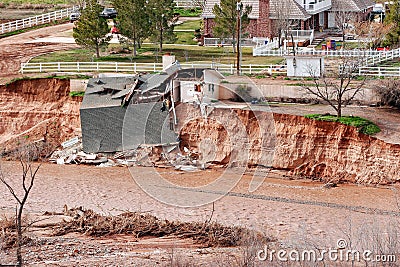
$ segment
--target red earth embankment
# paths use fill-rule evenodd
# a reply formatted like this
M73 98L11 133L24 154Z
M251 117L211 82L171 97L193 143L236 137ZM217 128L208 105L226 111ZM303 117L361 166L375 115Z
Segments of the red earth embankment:
M337 123L311 120L300 116L281 114L275 114L258 111L235 109L214 109L206 120L200 116L198 109L186 106L178 112L184 117L180 119L180 129L181 146L185 146L195 153L199 154L200 160L223 164L242 165L252 166L257 165L271 166L277 169L285 169L295 176L313 177L327 181L343 181L367 184L386 184L400 181L400 145L386 143L376 138L359 133L356 128Z
M32 142L43 139L50 143L59 145L60 143L73 136L80 133L79 109L80 99L69 96L70 88L70 81L67 79L59 79L50 78L46 79L35 79L19 80L7 85L0 86L0 147L5 150L13 149L17 145L23 141Z

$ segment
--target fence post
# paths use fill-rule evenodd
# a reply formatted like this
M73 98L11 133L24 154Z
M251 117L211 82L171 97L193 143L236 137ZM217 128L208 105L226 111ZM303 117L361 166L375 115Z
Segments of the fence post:
M42 63L39 63L39 72L42 72Z
M79 62L77 62L77 71L80 72L80 69Z
M135 61L134 63L134 71L136 74L137 70L137 65Z
M231 74L233 74L233 66L234 65L230 64Z
M115 72L118 72L118 62L115 62Z
M58 62L58 72L60 72L60 62Z
M250 63L249 68L249 74L252 74L252 65Z
M99 62L96 62L96 69L98 73L99 71Z
M154 63L154 72L156 72L156 63L154 61L153 65Z

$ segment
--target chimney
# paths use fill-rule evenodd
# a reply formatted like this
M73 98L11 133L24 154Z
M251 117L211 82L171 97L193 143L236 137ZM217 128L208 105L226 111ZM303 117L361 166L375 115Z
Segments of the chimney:
M163 71L164 71L172 64L176 61L174 55L170 55L168 52L167 54L163 55L162 61L163 65Z

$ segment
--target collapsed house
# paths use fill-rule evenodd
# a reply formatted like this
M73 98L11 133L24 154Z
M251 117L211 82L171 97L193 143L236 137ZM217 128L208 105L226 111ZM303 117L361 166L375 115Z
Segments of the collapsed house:
M163 73L137 75L126 77L113 77L93 78L89 80L80 110L83 149L86 153L113 152L135 149L142 144L152 145L171 144L178 142L176 125L178 119L175 112L175 106L180 103L195 103L203 107L212 101L220 99L223 93L220 89L220 83L224 77L218 71L211 69L182 69L177 61L167 67Z

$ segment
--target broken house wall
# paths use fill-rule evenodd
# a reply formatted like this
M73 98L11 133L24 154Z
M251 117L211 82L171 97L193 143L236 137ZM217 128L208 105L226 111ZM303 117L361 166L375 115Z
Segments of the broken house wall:
M170 131L170 125L169 112L161 112L162 102L150 103L132 104L127 107L123 107L119 106L87 109L81 109L82 133L83 151L87 153L112 152L134 149L141 144L149 144L172 143L177 141L177 136L174 131Z
M205 84L203 88L204 92L204 95L211 99L218 100L219 98L219 86L221 82L222 77L219 73L214 70L209 70L205 69L204 72L204 82Z

